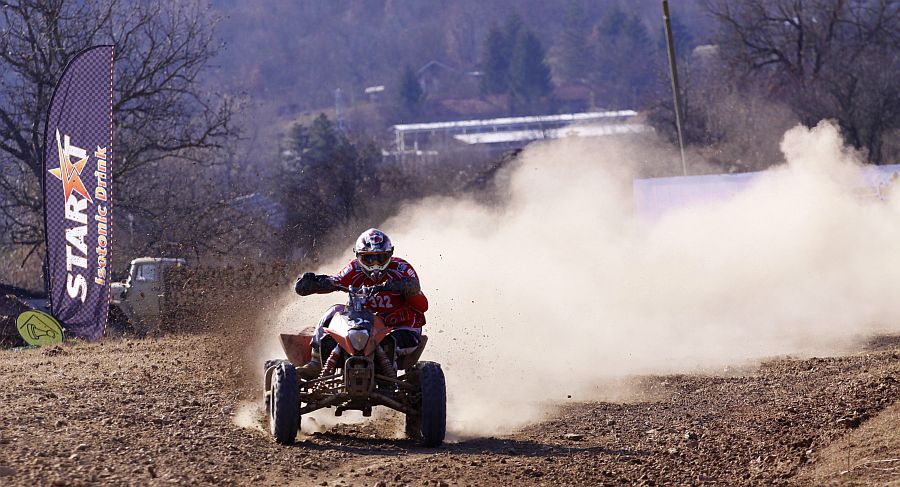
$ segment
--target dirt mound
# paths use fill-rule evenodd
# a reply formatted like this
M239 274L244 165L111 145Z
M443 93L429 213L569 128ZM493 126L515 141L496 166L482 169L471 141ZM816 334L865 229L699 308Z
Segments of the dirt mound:
M842 438L837 440L814 456L813 461L803 468L797 478L798 482L813 485L900 485L900 403L896 403Z
M10 294L0 295L0 349L13 347L24 346L25 343L18 331L16 324L16 320L19 315L27 310L31 309L26 303L14 295Z

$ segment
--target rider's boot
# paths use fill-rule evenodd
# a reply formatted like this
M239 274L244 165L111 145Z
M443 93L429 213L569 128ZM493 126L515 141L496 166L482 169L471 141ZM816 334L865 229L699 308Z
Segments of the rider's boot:
M388 377L395 378L397 377L397 371L386 352L377 346L375 356L377 362L376 367L376 372Z
M313 347L310 361L297 369L298 374L305 380L309 380L316 379L322 371L322 363L320 353L317 347Z
M395 340L391 339L386 341L384 348L385 353L393 371L393 375L396 376L397 370L397 348Z

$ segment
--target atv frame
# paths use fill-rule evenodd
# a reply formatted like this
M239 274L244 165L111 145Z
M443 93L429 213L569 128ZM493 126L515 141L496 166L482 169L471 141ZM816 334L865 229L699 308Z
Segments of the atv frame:
M378 374L373 360L370 356L350 356L332 374L309 380L301 379L296 372L296 366L310 361L311 333L281 334L281 343L288 360L273 360L266 363L264 400L271 433L278 443L292 444L299 429L301 416L323 408L335 408L335 416L341 416L344 411L356 410L369 417L374 406L385 406L406 415L406 436L430 447L439 446L444 440L446 416L446 390L444 376L439 363L418 361L427 343L427 337L423 335L417 348L412 353L398 358L397 368L404 372L396 378Z

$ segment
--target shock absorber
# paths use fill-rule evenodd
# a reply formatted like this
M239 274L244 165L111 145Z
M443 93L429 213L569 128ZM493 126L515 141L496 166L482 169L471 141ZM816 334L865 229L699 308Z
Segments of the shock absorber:
M384 350L379 346L375 346L375 352L376 362L380 371L381 375L396 378L397 372L392 365L390 360Z
M339 346L335 346L324 365L318 379L320 379L334 374L341 356L341 351ZM315 388L318 389L322 384L320 381Z

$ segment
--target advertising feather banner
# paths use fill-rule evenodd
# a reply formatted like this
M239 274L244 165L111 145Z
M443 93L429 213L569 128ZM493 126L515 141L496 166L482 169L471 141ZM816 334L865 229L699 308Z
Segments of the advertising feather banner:
M43 160L45 227L51 312L63 325L67 334L94 341L102 336L106 325L109 303L109 258L112 210L111 199L113 46L96 46L80 52L68 64L54 90L45 127Z

